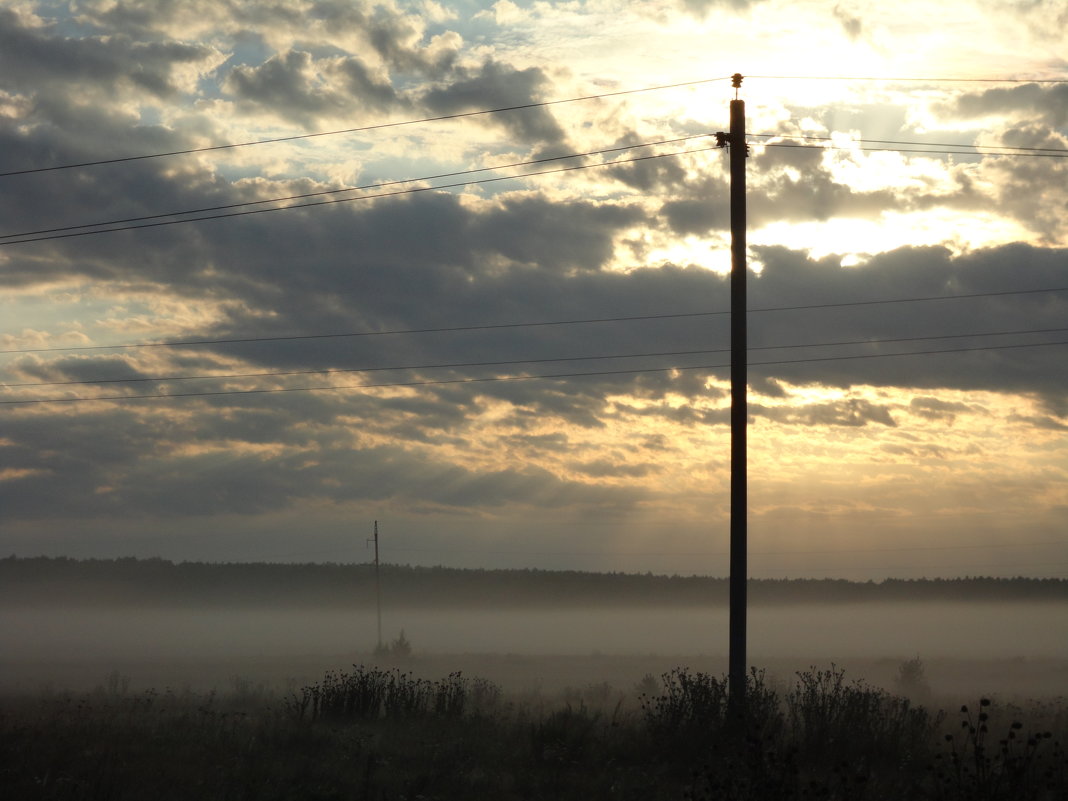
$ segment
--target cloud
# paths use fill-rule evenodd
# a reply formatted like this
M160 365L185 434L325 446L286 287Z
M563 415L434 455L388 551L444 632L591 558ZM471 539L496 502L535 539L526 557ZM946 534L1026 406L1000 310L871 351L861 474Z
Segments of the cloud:
M874 219L887 212L911 209L921 205L938 205L944 198L916 189L884 188L869 190L855 188L834 175L825 150L787 137L764 148L747 162L748 221L752 231L773 224L825 221L837 218ZM660 167L648 166L626 172L621 167L612 171L615 176L636 188L665 199L660 206L660 213L671 232L677 235L704 235L729 229L728 179L719 163L707 161L689 174L682 172L677 165Z
M861 18L849 10L844 8L840 5L835 5L832 11L833 16L838 20L841 25L843 30L851 40L857 40L862 35L864 27Z
M608 269L617 239L644 217L631 205L553 202L530 194L470 207L451 195L438 194L255 218L196 229L193 237L163 233L174 248L130 249L122 237L98 237L84 243L56 243L52 259L14 257L4 274L10 285L32 285L34 281L101 280L194 298L224 296L232 300L213 329L202 332L209 339L262 334L445 327L496 321L541 321L624 316L645 311L725 307L725 279L700 268L644 268L622 273ZM941 248L905 248L876 256L865 267L844 268L833 258L815 260L798 251L769 247L755 249L764 269L750 287L753 308L806 305L1060 286L1065 251L1018 245L972 252L956 258ZM477 334L368 340L324 340L315 344L315 364L308 364L305 343L237 343L213 348L222 357L275 368L345 368L692 350L695 344L724 347L726 326L690 319L656 329L647 324L502 330L492 338ZM1018 336L812 348L807 351L754 351L752 359L758 378L835 384L1020 391L1037 394L1054 410L1063 408L1066 388L1056 347L962 352L895 358L889 354L904 350L936 350L1049 340L1053 335L1036 334L1025 340ZM1065 299L1056 294L1001 296L956 302L849 307L753 315L750 344L761 349L783 344L848 342L1059 327L1064 319ZM560 389L530 384L476 388L514 403L525 397L548 413L567 408L577 424L593 425L604 387L628 386L635 392L679 392L689 398L705 394L704 371L684 371L674 376L666 373L563 381ZM632 360L518 367L535 373L642 367L651 362ZM726 357L697 355L678 364L724 363ZM760 366L759 361L790 362L798 355L832 360ZM432 374L421 370L393 374L401 378ZM470 374L466 368L443 372L445 376ZM308 243L330 243L311 252Z
M1018 415L1011 415L1007 418L1009 422L1020 423L1042 429L1053 431L1068 431L1068 425L1060 421L1048 416Z
M1024 222L1051 244L1062 244L1068 240L1068 223L1063 212L1068 203L1068 164L1065 159L995 157L989 160L985 175L993 184L997 201L1000 207ZM1006 145L1014 147L1068 149L1068 137L1041 126L1021 124L1003 131L1001 139Z
M610 168L609 173L613 178L635 189L646 191L651 189L681 184L686 178L686 172L679 162L673 159L648 159ZM641 144L644 139L632 131L613 142L613 147L623 147ZM634 151L640 153L646 151Z
M407 105L394 90L387 77L374 75L361 59L354 57L334 58L317 61L307 52L290 51L272 57L262 64L255 66L236 66L222 84L235 98L250 109L261 108L309 127L314 126L320 118L334 118L360 111L384 112Z
M644 215L638 209L620 205L599 205L583 202L554 202L541 196L504 200L499 207L481 215L472 232L473 239L484 249L491 251L513 262L554 270L598 270L608 262L613 254L613 241L615 232L642 221Z
M593 478L611 478L616 477L641 478L655 472L656 468L648 464L633 464L604 459L599 459L587 462L573 462L570 466L572 470Z
M872 218L885 211L905 205L898 193L891 189L860 191L834 178L823 161L825 150L806 146L797 148L770 146L752 160L754 173L752 211L748 218L754 227L787 220L794 221L826 220L836 217Z
M502 438L504 442L524 450L529 449L556 451L566 451L569 440L568 435L559 432L550 434L526 435L515 435Z
M1033 82L1010 87L998 87L979 92L967 93L940 107L940 112L951 118L968 119L1008 116L1041 122L1053 128L1062 128L1068 125L1068 84L1041 85Z
M449 29L428 37L428 25L447 22L451 16L430 2L409 13L394 3L354 2L347 0L291 0L287 2L264 3L257 0L186 0L180 3L161 3L154 0L125 0L116 3L91 5L79 9L78 21L107 33L119 32L136 39L198 39L231 40L236 49L246 49L253 43L278 53L310 46L322 51L349 51L399 71L411 71L430 76L450 67L463 41L459 35Z
M909 410L914 414L926 419L942 421L952 423L959 414L966 414L983 413L982 408L959 402L951 402L928 396L929 397L914 397L909 404Z
M887 407L879 406L861 398L853 398L846 400L815 404L786 407L767 407L756 404L751 404L751 414L768 418L779 423L812 426L838 426L861 427L871 423L875 423L889 427L897 427Z
M721 204L714 204L707 200L686 200L668 201L661 206L660 211L672 231L680 235L705 235L715 231L729 230L730 224L729 214L725 213Z
M875 257L863 267L844 268L831 259L815 261L781 249L757 249L765 268L751 290L753 308L847 300L908 298L1001 291L1007 287L1050 288L1062 286L1065 251L1013 245L977 251L955 258L941 248L905 248ZM890 353L914 350L943 350L1058 341L1057 334L1037 334L1026 337L978 337L971 339L857 346L849 350L825 348L810 354L830 361L758 368L794 384L806 380L843 387L867 383L877 386L920 387L1022 392L1035 394L1060 415L1068 408L1068 382L1053 364L1062 358L1059 346L961 351L895 358ZM818 315L800 311L761 315L752 322L751 345L788 342L801 329L807 341L841 342L858 340L1061 328L1068 302L1061 292L1044 295L998 296L957 301L892 304L826 310ZM755 360L790 359L790 354L771 351ZM872 358L834 360L854 354Z
M677 0L679 5L680 9L699 19L704 19L714 11L722 9L729 9L735 11L743 11L761 3L765 0Z
M1043 44L1065 40L1065 31L1068 27L1068 10L1060 0L998 0L993 5L1015 20L1023 19L1032 35Z
M206 516L218 514L262 514L312 500L332 504L374 499L404 505L465 508L505 506L618 505L632 502L634 493L567 481L535 466L491 470L471 469L396 445L363 446L322 414L326 409L342 409L330 400L302 398L294 403L272 401L273 408L221 407L216 415L202 406L192 418L178 408L155 416L120 408L66 419L61 431L46 417L21 418L8 427L9 437L0 451L0 470L15 477L0 483L4 519L34 519L55 513L54 497L63 497L63 514L76 517L121 513L138 516ZM315 424L298 424L289 411L315 412ZM397 410L384 403L374 414L394 418Z
M431 89L421 96L421 102L435 114L456 114L490 108L504 108L540 102L546 88L552 84L542 68L534 67L521 69L489 58L476 68L459 66L447 85ZM566 134L548 109L543 107L526 108L485 117L485 123L501 126L514 137L516 144L537 145L539 156L557 155L568 150Z
M186 67L191 67L196 75L212 68L222 59L217 51L204 45L175 42L137 42L125 36L67 37L58 34L52 25L39 21L35 25L12 9L0 9L0 67L6 75L5 83L17 91L47 96L57 93L67 94L76 86L83 95L106 96L137 94L164 100L192 88L189 79L181 74Z

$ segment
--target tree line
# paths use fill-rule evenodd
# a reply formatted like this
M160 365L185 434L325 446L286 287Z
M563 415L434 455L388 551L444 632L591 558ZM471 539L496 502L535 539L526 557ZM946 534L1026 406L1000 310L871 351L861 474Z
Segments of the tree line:
M4 604L186 605L324 605L359 608L373 606L376 596L375 566L368 563L234 563L174 562L158 558L83 559L12 556L0 559L0 602ZM721 577L526 569L468 569L384 564L379 567L382 599L392 606L568 606L573 605L716 606L728 603L728 579ZM1048 578L1000 578L979 576L949 579L887 579L879 581L853 581L841 579L750 579L749 597L752 604L929 601L990 602L1031 601L1068 601L1068 580Z
M178 604L182 606L241 604L300 606L307 604L361 608L374 605L376 589L374 564L305 563L301 564L180 562L132 557L81 560L44 556L24 557L10 556L0 560L0 603ZM727 579L707 576L670 576L570 570L452 568L385 564L380 567L381 598L393 606L570 606L574 604L613 606L720 606L727 603ZM749 589L751 603L845 602L942 600L955 601L1068 601L1068 580L1056 579L970 577L955 579L887 579L880 581L848 581L844 579L751 579Z

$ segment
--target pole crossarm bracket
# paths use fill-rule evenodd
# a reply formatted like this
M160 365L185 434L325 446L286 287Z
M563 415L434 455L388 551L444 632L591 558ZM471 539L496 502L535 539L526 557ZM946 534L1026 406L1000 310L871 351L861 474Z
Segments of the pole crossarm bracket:
M726 132L716 132L714 135L716 136L716 148L729 148L731 144L734 144L731 134ZM748 144L744 142L744 138L738 143L745 147L745 153L746 157L750 156L750 149Z

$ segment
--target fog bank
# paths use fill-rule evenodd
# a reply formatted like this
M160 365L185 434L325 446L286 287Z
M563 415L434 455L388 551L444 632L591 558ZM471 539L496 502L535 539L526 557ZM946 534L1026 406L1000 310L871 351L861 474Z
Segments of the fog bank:
M66 609L25 607L0 609L0 637L4 683L27 689L34 683L97 683L107 670L131 671L140 684L161 675L170 683L210 684L203 665L213 664L213 681L239 674L264 678L316 679L320 671L367 659L377 641L375 613L324 609L216 609ZM757 666L884 664L883 672L917 655L929 663L943 661L979 663L1041 661L1068 664L1068 620L1063 604L900 603L851 605L819 604L753 608L749 615L749 662ZM601 662L602 677L597 678L596 665L573 676L556 675L564 662L525 675L525 680L562 685L571 681L625 679L624 663L645 671L655 665L691 664L718 673L726 669L728 620L726 608L501 610L385 610L382 635L387 644L403 631L412 645L416 662L439 664L446 672L472 663L460 656L510 659L513 667L528 657L572 656Z

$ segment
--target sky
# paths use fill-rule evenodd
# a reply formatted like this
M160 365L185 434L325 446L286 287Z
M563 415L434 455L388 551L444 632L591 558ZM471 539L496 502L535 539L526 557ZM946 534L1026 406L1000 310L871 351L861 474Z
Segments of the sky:
M749 295L749 566L752 577L1068 576L1068 10L1060 0L988 0L898 3L701 0L454 3L332 0L1 0L0 22L0 554L189 560L366 562L376 519L383 561L405 564L727 575L729 511L729 159L711 134L728 129L732 73L745 76L737 96L746 102Z

